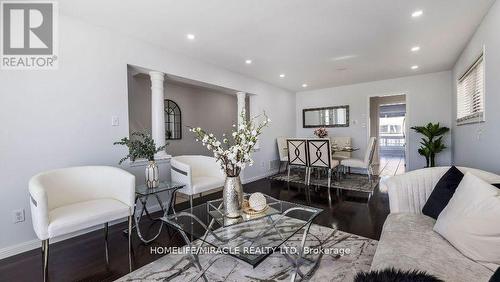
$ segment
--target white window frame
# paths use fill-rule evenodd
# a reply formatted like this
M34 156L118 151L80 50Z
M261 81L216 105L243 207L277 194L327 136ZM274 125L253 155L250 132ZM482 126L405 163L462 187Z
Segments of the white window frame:
M485 111L486 107L485 92L485 83L486 77L485 70L486 72L485 55L485 49L484 46L481 53L459 78L457 80L456 84L457 88L456 95L457 101L456 105L457 111L457 115L456 120L457 126L468 124L478 123L485 122ZM472 113L466 116L460 118L458 117L459 111L459 84L482 62L483 72L483 76L482 81L483 79L482 89L481 93L482 97L483 108L481 112Z

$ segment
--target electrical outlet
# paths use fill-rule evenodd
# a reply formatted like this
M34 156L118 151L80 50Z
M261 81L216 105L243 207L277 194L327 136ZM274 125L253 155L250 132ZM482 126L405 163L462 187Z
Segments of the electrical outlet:
M12 219L13 223L25 222L25 213L24 209L19 209L17 210L13 210L12 213Z
M117 116L112 116L112 118L111 125L114 126L119 126L119 117Z

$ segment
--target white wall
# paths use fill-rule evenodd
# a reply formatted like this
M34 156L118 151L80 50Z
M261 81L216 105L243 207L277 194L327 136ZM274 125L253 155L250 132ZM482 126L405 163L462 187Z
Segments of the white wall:
M302 127L302 109L307 108L346 105L350 105L350 126L343 128L328 128L329 136L352 136L354 146L363 149L354 153L354 157L362 157L366 148L369 134L368 130L369 120L369 97L376 96L406 94L407 114L407 121L408 127L422 125L431 122L439 122L445 126L451 127L451 71L442 72L394 79L371 82L324 89L300 92L296 94L296 126L298 136L306 137L311 136L314 129ZM418 154L417 150L419 146L420 136L411 130L407 136L408 140L409 162L406 170L414 170L425 166L425 159ZM447 149L437 156L437 165L443 165L451 163L451 150ZM450 134L448 134L445 143L450 146Z
M128 134L127 77L127 63L199 81L256 94L251 100L253 111L267 110L273 122L264 132L260 151L255 153L256 165L245 171L247 179L262 177L268 171L267 162L277 158L275 137L293 135L295 131L295 98L293 94L272 85L161 49L153 46L61 15L59 24L60 34L60 44L59 69L54 71L10 71L0 70L0 118L2 125L0 132L0 232L0 255L37 246L31 224L28 197L28 182L31 176L41 171L62 167L97 164L115 165L126 152L124 148L113 146L113 142ZM20 208L26 209L26 222L15 224L11 223L11 211ZM111 118L114 114L120 118L120 126L111 127Z
M500 173L500 110L498 109L500 105L500 39L499 33L500 23L500 3L497 1L492 7L482 22L459 58L453 69L453 110L452 121L453 119L454 162L458 165L473 167L482 169L496 173ZM456 126L456 81L474 61L481 54L483 46L485 46L485 112L486 122L477 124L472 124Z
M188 154L193 155L200 155L213 156L212 152L206 149L200 142L196 142L194 134L190 132L188 126L193 127L200 127L214 134L220 138L223 133L230 133L234 129L232 125L237 123L238 116L237 109L237 98L235 94L229 94L199 86L195 86L169 80L164 82L164 97L177 103L181 111L181 125L182 135L180 140L167 140L167 153L173 156L184 155ZM130 132L146 132L151 133L151 83L149 77L143 75L129 76L129 124Z

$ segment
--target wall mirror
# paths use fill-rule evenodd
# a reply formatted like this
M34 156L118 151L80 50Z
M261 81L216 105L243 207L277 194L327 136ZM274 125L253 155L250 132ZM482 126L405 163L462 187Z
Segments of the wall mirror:
M303 128L326 127L349 127L349 105L343 105L341 106L336 106L319 108L303 109Z
M164 100L165 120L165 130L166 140L174 140L181 139L182 137L181 111L178 105L174 101L167 99Z

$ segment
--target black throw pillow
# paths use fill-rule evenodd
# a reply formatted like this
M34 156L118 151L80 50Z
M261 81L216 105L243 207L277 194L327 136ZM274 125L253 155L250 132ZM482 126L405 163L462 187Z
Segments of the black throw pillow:
M423 214L433 218L437 219L442 210L444 209L452 197L463 177L465 175L453 165L441 178L436 185L427 201L424 206L422 210Z
M414 270L408 271L397 270L393 268L378 271L364 272L357 273L354 279L354 282L442 282L444 281L434 276L430 275L423 271Z

